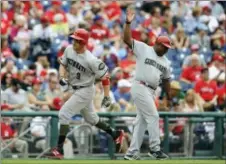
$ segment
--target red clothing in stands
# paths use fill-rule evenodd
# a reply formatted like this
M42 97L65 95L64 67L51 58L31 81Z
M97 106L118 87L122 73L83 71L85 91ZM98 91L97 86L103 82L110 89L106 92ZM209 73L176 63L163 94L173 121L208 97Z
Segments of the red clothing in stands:
M184 69L183 69L181 77L191 82L193 82L197 81L200 77L200 75L202 67L189 67L191 66L187 67Z
M108 28L104 26L99 26L94 24L94 26L93 24L90 30L91 34L90 33L91 38L95 39L102 40L109 37L110 36Z
M198 81L195 86L195 91L206 101L211 101L217 93L217 85L215 81L205 81L201 79L201 80Z
M6 124L2 122L1 125L1 137L4 139L9 139L14 137L15 132L10 125Z

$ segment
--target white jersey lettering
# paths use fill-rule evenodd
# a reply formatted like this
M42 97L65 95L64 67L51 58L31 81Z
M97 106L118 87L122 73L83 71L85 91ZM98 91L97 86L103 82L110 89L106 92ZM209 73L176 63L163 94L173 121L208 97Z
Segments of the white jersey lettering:
M133 40L133 44L132 48L134 53L136 57L136 63L135 80L140 81L146 82L154 88L158 88L157 87L163 79L169 79L170 77L170 66L169 61L165 56L161 57L159 57L156 53L153 48L146 44L142 42L135 40Z

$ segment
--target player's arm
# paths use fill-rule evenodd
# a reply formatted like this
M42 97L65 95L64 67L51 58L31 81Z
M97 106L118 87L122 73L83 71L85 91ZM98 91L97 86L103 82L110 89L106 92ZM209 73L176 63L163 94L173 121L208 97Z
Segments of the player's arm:
M131 48L132 48L133 41L132 38L130 25L132 21L134 18L135 14L133 10L128 8L127 10L126 17L126 22L124 26L124 32L123 39L126 44Z
M102 102L102 106L107 107L109 107L111 103L110 94L110 79L108 71L108 68L100 59L94 58L93 59L89 61L90 65L90 67L92 71L95 75L95 78L100 80L102 84L104 92L104 98Z
M66 67L64 65L60 64L59 69L59 74L60 78L66 78L66 76L65 76L67 72L66 69Z
M63 55L59 60L60 65L59 68L59 76L60 80L59 82L61 86L64 86L68 84L67 75L66 77L67 73L67 68L66 70L67 62L67 48L66 48Z

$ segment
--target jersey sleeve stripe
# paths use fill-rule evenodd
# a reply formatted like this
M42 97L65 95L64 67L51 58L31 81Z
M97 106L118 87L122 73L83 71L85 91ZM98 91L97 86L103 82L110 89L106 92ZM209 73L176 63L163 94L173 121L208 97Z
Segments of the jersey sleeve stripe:
M102 74L104 75L100 76L100 79L104 77L108 71L108 69Z

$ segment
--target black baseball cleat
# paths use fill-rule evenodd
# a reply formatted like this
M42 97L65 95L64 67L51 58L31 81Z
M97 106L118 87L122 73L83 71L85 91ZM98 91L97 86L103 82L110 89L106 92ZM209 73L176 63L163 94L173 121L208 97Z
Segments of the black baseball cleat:
M163 160L164 159L168 159L169 158L168 155L167 155L160 150L161 151L155 151L157 152L151 151L147 154L154 159Z
M140 157L138 155L134 154L127 154L124 156L124 160L140 160Z
M124 131L122 130L117 130L116 133L116 137L115 141L116 147L116 152L121 152L123 142L124 138Z

